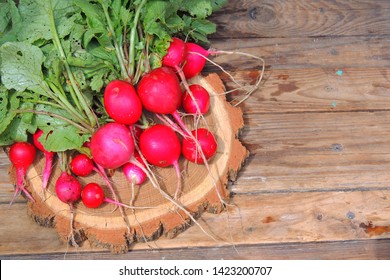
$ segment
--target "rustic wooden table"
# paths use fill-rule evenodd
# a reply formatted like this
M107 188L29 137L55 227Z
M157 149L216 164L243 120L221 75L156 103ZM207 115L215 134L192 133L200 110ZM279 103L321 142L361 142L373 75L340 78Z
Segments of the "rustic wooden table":
M86 244L80 248L70 248L60 241L53 229L38 226L26 213L26 202L21 197L14 205L8 207L14 191L7 174L9 162L5 154L0 153L0 259L285 259L390 259L390 72L389 68L390 46L390 1L371 0L351 1L344 0L330 1L241 0L233 1L212 17L218 25L218 32L210 38L212 47L227 50L238 50L265 58L267 68L262 86L242 106L245 124L240 138L251 154L236 182L229 186L235 206L221 214L204 214L200 220L202 225L211 229L217 235L226 237L227 242L217 242L209 238L197 227L192 227L173 239L162 238L148 244L136 244L129 253L114 255L104 249L93 248ZM258 61L244 57L222 56L215 59L242 81L253 82L257 74ZM227 86L231 86L225 75L220 74ZM207 71L217 71L212 66Z

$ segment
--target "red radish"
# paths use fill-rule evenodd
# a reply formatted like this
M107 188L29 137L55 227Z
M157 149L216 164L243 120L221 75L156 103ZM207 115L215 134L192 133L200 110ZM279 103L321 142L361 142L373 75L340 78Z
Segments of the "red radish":
M144 75L139 82L137 88L138 94L145 109L153 113L166 114L171 114L175 112L180 105L182 97L182 93L179 80L173 70L167 67L159 67Z
M109 203L118 206L120 206L128 208L133 208L126 205L124 204L106 197L102 188L99 184L91 182L86 185L85 185L81 193L81 198L84 205L89 208L97 208L102 205L103 202Z
M58 199L65 203L69 205L70 211L70 229L71 229L69 237L71 242L73 246L78 247L76 240L75 242L74 233L73 221L74 219L74 204L80 200L81 196L82 187L79 181L73 176L69 174L65 171L63 171L58 178L55 185L55 189Z
M172 68L176 71L180 78L184 86L190 97L190 98L194 100L194 104L196 108L196 113L201 111L197 103L189 86L186 78L182 68L185 63L188 51L185 42L177 38L174 38L169 47L166 54L163 59L163 65ZM190 133L179 116L177 111L167 112L172 115L181 127L188 136ZM182 95L180 95L180 99L183 99ZM197 115L202 116L201 113ZM167 114L166 112L161 114Z
M187 48L186 44L183 40L174 37L171 42L166 54L163 58L162 63L165 66L171 67L175 69L176 70L184 63L187 56Z
M209 94L206 89L204 89L201 85L195 84L189 86L194 98L192 98L188 92L189 91L186 91L184 97L182 105L185 112L191 114L205 114L208 112L210 105L210 98ZM199 108L200 112L198 112L197 108Z
M174 166L178 179L178 185L175 194L175 198L176 200L181 189L181 184L180 171L178 162L181 152L181 144L176 134L173 129L165 125L159 124L150 127L144 131L141 135L139 144L141 153L150 164L160 167Z
M175 164L178 160L180 155L180 151L181 145L176 133L169 127L161 124L157 124L145 130L141 135L139 144L141 152L148 162L155 166L164 167L170 166Z
M72 159L69 165L70 169L75 175L83 177L90 175L94 168L94 165L93 160L86 155L84 154L79 154L72 158Z
M134 148L134 144L132 136L130 130L125 125L116 123L107 123L98 129L91 138L91 142L90 147L92 155L93 160L101 167L110 169L114 169L119 167L130 160L133 154Z
M133 85L127 82L120 80L114 80L109 82L105 89L104 94L104 106L108 114L112 119L118 123L130 125L136 123L140 118L142 114L142 105L140 100Z
M185 158L190 161L195 163L202 164L204 163L204 158L208 160L214 156L216 152L217 148L217 143L213 134L208 130L204 128L199 128L192 131L192 135L196 138L200 146L202 153L199 151L199 147L192 138L187 138L183 139L182 148L182 153ZM204 156L203 159L202 152Z
M188 130L181 119L177 110L181 104L182 98L182 93L179 80L173 70L167 67L161 67L153 70L142 77L138 85L137 90L144 108L153 113L160 114L171 114L186 133L189 134Z
M129 162L129 163L124 164L122 167L123 172L128 180L131 184L139 185L143 183L146 179L146 175L144 171L141 168L134 164ZM142 161L138 161L141 163L142 165Z
M85 206L89 208L98 208L104 201L105 197L104 192L100 185L99 185L95 183L87 183L89 184L85 185L81 193L81 195L82 201Z
M68 204L72 204L76 202L80 199L81 195L82 187L80 183L76 178L64 171L57 180L56 183L55 188L57 196L61 201Z
M186 57L186 62L183 67L183 71L186 78L188 79L192 78L201 73L205 65L206 61L207 60L203 57L207 57L210 53L206 50L197 44L189 42L186 43L188 53Z
M45 159L45 165L43 173L42 182L42 188L44 191L47 187L48 182L52 172L53 161L55 153L51 151L47 151L43 146L41 142L40 137L42 136L43 132L42 130L38 129L33 135L33 142L36 148L37 148L44 153Z
M28 198L33 201L34 200L28 191L24 188L25 184L25 178L27 170L35 160L36 152L35 147L31 144L27 142L15 142L10 148L9 153L9 157L11 162L16 169L16 174L17 178L16 183L16 188L13 199L12 198L11 205L19 192L23 191Z

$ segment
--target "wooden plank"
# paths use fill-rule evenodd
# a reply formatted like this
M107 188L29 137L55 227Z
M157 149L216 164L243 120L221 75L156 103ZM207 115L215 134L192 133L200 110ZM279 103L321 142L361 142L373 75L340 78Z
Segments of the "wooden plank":
M1 150L0 151L0 204L9 204L12 200L14 192L14 188L9 179L8 172L9 165L10 163L8 158L5 153ZM17 197L15 201L15 203L19 203L24 201L25 200L21 197Z
M149 247L156 249L177 249L189 247L213 247L230 246L239 245L272 244L298 242L318 242L352 240L368 240L374 238L390 238L389 228L390 214L389 200L390 196L390 190L379 190L375 191L293 193L236 195L232 202L235 206L230 207L229 211L218 215L212 214L203 215L200 221L204 228L211 231L217 238L228 237L224 240L214 240L207 236L195 225L173 239L161 238L155 242L147 244L135 244L133 250L143 250ZM0 205L0 218L2 222L0 226L0 256L5 257L10 255L64 253L68 252L83 253L92 252L88 244L81 248L68 248L59 241L53 229L39 227L25 215L25 204L16 204L10 208L4 205ZM366 228L371 223L372 230ZM375 229L384 229L383 233ZM94 251L106 251L102 249Z
M243 103L240 106L248 116L249 123L253 115L259 114L276 113L321 112L361 111L386 110L390 109L390 96L388 93L390 86L390 71L386 68L369 68L365 69L357 68L315 68L307 69L287 69L269 70L265 72L264 80L256 91ZM254 85L259 74L257 71L235 71L234 78L240 83L246 85ZM228 90L233 89L238 87L227 75L221 74ZM241 90L229 95L232 98L241 98L245 95L245 90Z
M224 246L220 247L194 247L175 249L142 249L134 250L127 254L123 254L113 255L107 252L90 252L87 254L80 254L80 252L56 253L29 255L12 255L2 256L3 260L11 259L46 260L59 260L63 259L72 260L88 260L92 259L103 260L138 260L142 259L153 260L175 260L179 259L192 260L218 260L222 258L225 260L237 259L266 260L369 260L388 260L390 257L390 239L377 239L370 240L323 242L289 243L249 245Z
M243 144L249 149L251 155L248 162L239 174L239 178L232 188L234 192L274 192L326 190L343 190L389 188L390 153L390 142L388 138L390 131L390 125L388 121L390 117L390 112L386 111L370 112L307 113L289 114L254 114L248 113L245 117L246 126L242 133Z
M377 1L365 0L353 1L345 0L329 1L325 0L313 1L299 0L295 1L283 0L278 1L268 0L259 1L249 0L242 0L240 1L229 1L228 5L211 17L211 20L216 23L218 27L217 32L214 36L216 38L283 37L337 36L353 36L373 34L378 35L388 35L390 27L390 20L388 16L390 9L390 2L385 0L375 0Z
M214 49L229 51L236 50L260 57L264 59L268 69L311 68L386 68L390 66L390 36L354 36L352 37L289 38L248 38L217 40L211 40L211 45ZM240 55L233 55L229 54L216 57L211 57L215 62L220 64L225 68L233 72L239 70L249 70L260 69L261 64L258 60ZM219 70L208 62L206 70L213 72Z

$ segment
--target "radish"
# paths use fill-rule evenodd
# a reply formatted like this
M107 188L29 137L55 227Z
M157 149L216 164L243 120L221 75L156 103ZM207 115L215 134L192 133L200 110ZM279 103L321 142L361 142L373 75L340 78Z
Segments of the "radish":
M131 184L139 185L146 181L146 175L144 171L139 167L136 165L132 163L128 162L129 163L125 163L122 167L123 172L126 177ZM139 162L142 164L140 160Z
M141 153L150 164L160 167L164 167L173 166L177 174L178 182L175 194L175 198L176 200L181 190L181 184L180 171L178 161L181 154L181 144L179 139L173 129L165 125L157 124L152 126L147 129L142 133L140 138L139 145Z
M33 142L36 148L37 148L41 151L42 151L45 157L45 165L43 173L42 182L42 190L44 191L47 187L48 182L52 172L53 161L55 153L51 151L47 151L42 144L40 139L41 135L42 137L43 131L39 129L33 134Z
M81 192L82 188L80 183L76 178L69 174L65 171L63 171L58 179L57 179L55 187L56 192L57 196L61 201L65 203L70 204L77 202L79 200L81 196Z
M205 57L209 56L209 52L202 47L197 44L189 42L186 43L187 51L186 62L183 67L183 72L186 78L188 79L192 78L201 73L205 65L206 61Z
M72 159L69 165L70 169L72 173L78 176L84 177L89 176L92 172L94 168L94 165L93 160L86 155L84 154L79 154L72 158Z
M180 82L176 75L171 68L165 67L159 67L144 75L139 82L137 89L138 94L145 109L146 109L153 113L160 114L171 114L188 136L190 133L180 117L178 112L183 96L180 85Z
M108 123L98 129L91 138L91 142L90 147L93 160L101 167L110 169L114 169L119 167L130 160L133 154L134 148L134 144L132 136L130 130L125 125L116 123Z
M82 187L80 183L76 178L69 174L65 171L63 171L57 180L55 185L55 189L58 199L65 203L69 205L70 211L70 229L71 229L69 237L71 244L75 247L79 246L78 245L74 237L74 228L73 224L74 218L74 203L78 202L81 197Z
M133 85L127 82L120 80L113 80L107 84L104 93L104 106L108 114L112 119L118 123L130 125L136 123L140 118L142 114L142 105L140 100Z
M11 162L16 169L16 176L17 176L15 193L11 202L11 205L20 191L23 191L28 198L32 201L34 200L30 193L25 189L25 179L27 170L35 160L36 152L35 147L31 144L27 142L15 142L10 148L9 153L9 157Z
M85 185L81 193L81 195L82 201L85 206L89 208L97 208L104 202L105 198L104 192L100 185L99 185L95 183L87 183L89 184Z
M216 152L217 148L217 143L213 134L208 130L204 128L199 128L192 131L192 135L196 138L200 146L202 152L201 154L197 145L192 138L184 138L182 145L182 153L185 158L190 161L196 163L200 164L204 163L204 159L208 160L214 156ZM202 153L204 155L203 159Z
M184 64L185 64L188 51L186 43L180 39L174 37L168 48L167 53L163 58L162 62L164 66L173 68L179 76L188 94L194 102L196 110L198 116L202 117L201 111L198 105L188 84L187 79L182 69ZM175 113L171 113L175 119L186 133L189 134L189 131L185 127L181 119L176 112ZM181 97L182 100L182 94Z
M84 187L81 193L81 199L84 205L89 208L97 208L103 204L103 202L109 203L117 206L121 206L126 208L130 208L134 209L134 207L115 201L105 196L103 188L99 184L92 182L84 186ZM147 208L149 207L144 207Z
M137 91L144 108L151 112L161 114L173 114L181 104L182 94L180 83L175 73L169 67L160 67L154 69L142 77L137 86Z
M167 54L163 57L162 64L165 66L171 67L178 71L179 69L185 61L187 56L187 47L186 43L182 40L178 38L174 37L171 42L169 48L168 46Z
M201 73L205 65L206 61L208 61L219 68L238 86L238 89L243 89L247 87L247 86L240 84L230 73L225 70L219 65L208 58L211 55L217 55L221 54L230 55L238 55L245 56L256 59L261 62L261 71L259 76L255 83L251 88L251 89L246 91L245 95L242 99L233 105L237 106L244 101L254 92L258 89L262 80L265 70L265 62L263 58L248 53L236 51L227 51L211 49L207 50L200 46L194 43L188 42L187 44L186 42L187 50L186 62L182 68L182 71L185 78L188 79L192 78Z
M188 91L185 92L182 104L183 108L186 113L193 114L205 114L208 112L210 105L210 98L209 94L206 89L205 89L200 85L194 84L189 86L190 89L193 95L194 99L192 99ZM199 108L200 112L198 112L197 108Z

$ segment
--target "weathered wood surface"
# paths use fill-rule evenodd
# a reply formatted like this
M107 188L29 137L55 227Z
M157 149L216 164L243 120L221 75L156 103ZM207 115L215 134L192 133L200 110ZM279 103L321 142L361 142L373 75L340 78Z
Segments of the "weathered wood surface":
M390 259L390 100L390 28L390 1L301 1L270 0L258 1L232 1L213 17L219 28L210 41L213 48L247 52L265 59L267 68L262 86L243 105L245 127L241 132L241 139L251 154L235 183L230 186L234 205L221 215L205 214L200 221L203 226L211 228L217 237L229 237L225 240L216 241L204 235L198 227L192 227L173 239L163 238L148 244L136 244L130 253L123 255L113 255L103 249L92 249L87 245L78 249L65 247L53 230L36 225L26 214L26 203L20 198L11 208L7 207L13 192L7 176L8 161L4 154L0 154L0 255L3 259L10 258L129 259L145 258L156 259L187 258L192 259ZM244 57L221 55L215 59L234 74L241 82L253 83L257 76L258 61ZM227 86L232 87L226 75L220 73ZM216 67L208 66L207 71L215 71Z

